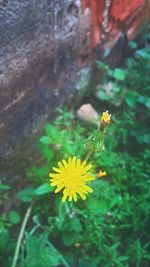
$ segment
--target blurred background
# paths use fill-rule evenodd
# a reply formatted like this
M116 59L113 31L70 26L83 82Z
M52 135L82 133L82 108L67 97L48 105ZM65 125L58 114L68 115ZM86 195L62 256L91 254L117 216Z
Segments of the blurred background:
M149 150L150 140L150 7L150 0L41 0L0 0L0 196L0 266L5 267L150 267L150 166L150 154ZM95 173L101 169L106 171L107 175L92 182L93 193L88 196L86 201L78 200L75 204L61 203L61 194L55 195L49 183L48 174L58 162L71 156L84 159L86 153L84 144L97 128L95 121L99 119L102 113L107 110L112 114L111 123L108 127L105 138L105 150L101 153L95 153L89 162L94 165Z

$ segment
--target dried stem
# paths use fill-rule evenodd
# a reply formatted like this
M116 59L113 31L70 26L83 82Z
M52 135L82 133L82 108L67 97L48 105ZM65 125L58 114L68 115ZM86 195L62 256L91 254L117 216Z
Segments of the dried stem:
M15 252L13 260L12 267L16 267L17 262L20 248L23 236L25 231L26 225L30 216L31 211L35 202L35 200L33 200L28 208L24 217L24 219L21 226L20 232L18 238Z

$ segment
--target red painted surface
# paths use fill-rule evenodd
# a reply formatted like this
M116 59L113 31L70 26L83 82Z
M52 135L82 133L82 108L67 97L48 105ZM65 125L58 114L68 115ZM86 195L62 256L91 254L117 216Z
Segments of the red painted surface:
M117 21L121 21L121 22L125 20L131 16L132 16L134 12L137 12L137 9L142 7L145 2L144 0L114 0L112 1L111 16Z
M146 15L146 0L81 0L81 1L83 12L87 7L90 8L92 21L92 46L96 46L101 41L102 35L113 36L115 31L115 35L117 35L117 32L126 31L127 35L129 32L129 37L131 37L137 29L144 19ZM105 17L108 15L108 18Z

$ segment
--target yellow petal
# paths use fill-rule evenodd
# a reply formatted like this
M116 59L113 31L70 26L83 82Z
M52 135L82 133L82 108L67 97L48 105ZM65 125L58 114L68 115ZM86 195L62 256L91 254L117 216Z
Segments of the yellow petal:
M90 164L86 166L83 168L83 171L86 172L92 168L92 165Z
M68 165L66 161L67 160L62 160L64 166L66 169Z
M69 195L69 201L72 201L72 195Z
M55 191L55 193L57 193L63 189L64 188L63 184L62 186L58 186Z
M96 179L96 177L94 175L90 174L86 174L83 176L83 180L86 181L91 181Z
M81 164L81 159L77 159L76 167L77 167L78 169Z
M61 173L61 170L55 167L52 168L55 172L60 173Z
M62 202L65 202L67 198L67 195L65 193L62 198Z
M80 191L78 192L80 196L84 201L86 198L85 194Z
M75 193L73 193L73 198L76 203L77 200L77 194Z
M57 183L50 183L50 184L52 187L57 185Z
M59 177L59 174L55 173L49 173L49 177L53 178L58 177Z
M70 156L68 159L68 165L71 165L72 159Z
M84 188L87 192L92 193L93 191L94 190L90 187L86 185L84 185Z
M58 167L59 165L60 170L64 169L64 167L62 163L60 162L58 162Z
M86 164L86 161L83 161L81 164L82 169Z

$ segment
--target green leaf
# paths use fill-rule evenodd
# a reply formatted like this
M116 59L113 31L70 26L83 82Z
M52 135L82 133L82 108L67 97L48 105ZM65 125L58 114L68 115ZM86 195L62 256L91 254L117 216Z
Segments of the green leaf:
M148 61L150 58L150 54L149 49L145 48L141 49L137 51L136 52L137 57L140 58L144 59Z
M50 185L49 183L44 183L36 189L34 191L34 195L43 195L48 193L52 191L53 191L53 189Z
M49 162L50 162L53 157L54 151L55 150L53 150L47 146L44 146L46 145L40 142L39 145L39 149L43 155L45 159Z
M27 188L26 188L22 190L17 193L18 198L23 202L31 202L33 198L34 195L34 191L35 189L31 187Z
M107 73L109 77L113 77L113 70L109 68L108 67Z
M118 80L123 81L124 80L126 75L125 76L125 71L124 70L120 68L116 68L113 74L113 77L117 79Z
M109 100L109 97L103 89L102 89L98 91L97 96L99 99L104 100Z
M0 190L8 190L12 188L8 185L0 184Z
M63 239L63 243L67 246L70 246L71 245L77 241L77 233L72 231L67 231L69 232L63 232L63 237L62 235Z
M130 40L129 45L131 49L136 49L137 47L137 43L135 41L131 41Z
M81 224L79 219L77 218L68 218L68 219L65 223L64 227L63 228L64 231L71 231L72 232L73 231L77 233L79 233L81 230Z
M121 92L122 88L123 87L119 86L119 84L114 83L112 89L114 90L112 91L116 93Z
M81 229L81 224L78 218L68 218L68 220L64 223L62 231L63 231L63 241L66 246L69 246L74 243L78 240L78 234L80 233Z
M51 144L51 139L47 136L42 136L39 140L41 143L46 144L46 145Z
M9 215L9 219L12 224L18 224L20 222L21 218L19 214L15 211L11 211Z
M138 103L139 102L143 104L148 108L150 108L150 97L145 97L140 95L138 99Z
M32 180L32 177L37 177L37 180L39 180L40 178L41 182L45 181L45 177L47 177L49 172L49 165L45 165L47 164L44 165L40 167L34 167L34 165L30 171L29 173L28 171L28 176L31 177Z
M97 67L104 70L108 70L108 66L104 63L101 61L97 61L95 62L97 66Z
M126 261L130 258L127 256L121 256L117 259L121 262L124 261Z
M25 242L26 251L25 266L36 267L54 267L59 266L70 267L65 260L65 259L57 249L49 242L48 237L49 232L43 232L39 238L35 237L36 236L27 235Z
M53 143L54 140L56 142L60 137L60 133L56 127L52 125L48 124L44 127L45 129L45 130L48 136L46 137L48 137L50 141L48 142Z
M79 262L79 267L97 267L97 264L93 262L90 262L85 259L80 259Z
M134 108L137 102L137 96L136 92L129 91L126 95L125 98L125 100L128 106Z
M3 249L4 250L9 241L9 233L7 229L5 228L3 228L1 232L0 230L0 249L1 253Z

